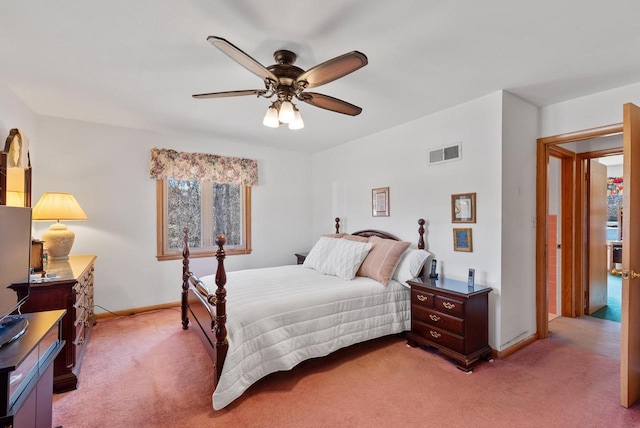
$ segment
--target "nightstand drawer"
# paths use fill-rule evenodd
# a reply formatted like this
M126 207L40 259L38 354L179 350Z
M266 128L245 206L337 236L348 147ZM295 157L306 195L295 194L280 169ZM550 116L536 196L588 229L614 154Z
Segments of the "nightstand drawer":
M464 302L460 300L453 299L442 296L435 296L434 301L434 308L442 312L452 315L460 317L464 317Z
M411 301L412 305L416 305L424 307L433 307L434 299L434 294L425 292L412 288L411 297Z
M412 320L412 332L428 340L444 346L449 349L455 352L462 353L464 352L464 339L461 337L416 320Z
M412 313L412 319L414 319L448 331L458 335L464 335L464 322L461 318L454 317L426 308L414 305L411 306Z

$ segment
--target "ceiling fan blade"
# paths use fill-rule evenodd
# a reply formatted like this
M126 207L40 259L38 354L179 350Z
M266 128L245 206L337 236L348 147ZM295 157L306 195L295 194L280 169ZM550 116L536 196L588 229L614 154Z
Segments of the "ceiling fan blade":
M201 99L206 98L214 98L231 97L240 96L253 95L260 96L266 94L267 90L239 90L237 91L231 91L210 93L196 94L192 95L193 98Z
M278 80L276 76L264 66L247 54L233 44L222 38L214 36L210 36L206 39L217 48L251 72L264 80L269 79L277 82Z
M328 83L351 73L363 67L368 64L368 60L365 54L358 51L353 51L327 61L315 66L303 73L297 78L297 82L305 81L309 84L305 88L313 88Z
M309 92L303 92L297 97L302 101L314 106L336 112L352 116L356 116L362 112L362 108L333 97L321 94Z

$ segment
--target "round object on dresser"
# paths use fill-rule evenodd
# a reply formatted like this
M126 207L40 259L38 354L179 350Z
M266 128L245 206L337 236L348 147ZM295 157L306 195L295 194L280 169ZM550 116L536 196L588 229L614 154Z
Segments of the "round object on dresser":
M67 260L75 239L75 233L67 228L67 226L59 222L50 226L49 230L42 234L42 239L44 242L44 246L48 249L49 259L50 261L59 260Z

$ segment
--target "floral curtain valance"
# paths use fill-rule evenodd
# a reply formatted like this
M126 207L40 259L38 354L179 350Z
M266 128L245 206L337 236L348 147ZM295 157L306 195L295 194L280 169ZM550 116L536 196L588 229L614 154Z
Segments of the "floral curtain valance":
M198 180L206 182L227 183L249 186L254 186L258 184L257 161L249 159L233 157L227 157L209 154L180 152L174 150L152 148L151 157L150 178L158 179L172 178L182 180Z

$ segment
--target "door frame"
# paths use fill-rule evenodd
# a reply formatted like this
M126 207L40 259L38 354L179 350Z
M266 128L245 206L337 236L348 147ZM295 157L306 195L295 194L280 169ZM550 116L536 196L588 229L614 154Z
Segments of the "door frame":
M560 240L561 256L559 261L561 269L560 285L561 293L560 316L575 317L576 305L573 289L565 284L573 284L575 280L574 275L574 255L575 239L574 234L570 233L574 228L574 212L576 208L575 196L576 154L571 151L557 145L548 145L548 157L558 158L560 162L560 175L559 173L561 191L560 212L559 224L561 233ZM548 288L544 294L548 297ZM556 272L549 272L550 276ZM546 200L548 204L548 191ZM547 211L547 220L549 214Z
M549 332L547 291L548 277L548 252L547 245L549 208L548 191L549 158L560 154L563 161L562 176L573 176L571 187L565 185L563 177L563 212L566 205L571 214L565 217L573 222L569 224L562 223L562 236L563 280L572 278L572 287L567 287L563 282L563 313L565 309L565 297L570 298L572 317L582 313L584 307L583 276L582 272L583 254L582 211L583 195L576 186L582 181L574 179L580 176L580 165L585 163L577 161L577 155L572 161L568 151L559 150L558 145L623 133L622 123L610 125L564 134L540 138L537 141L536 212L536 315L537 338L541 339L548 338ZM565 197L565 189L571 192L571 196ZM569 168L563 162L574 164L573 168ZM570 268L565 268L565 263L571 263Z

